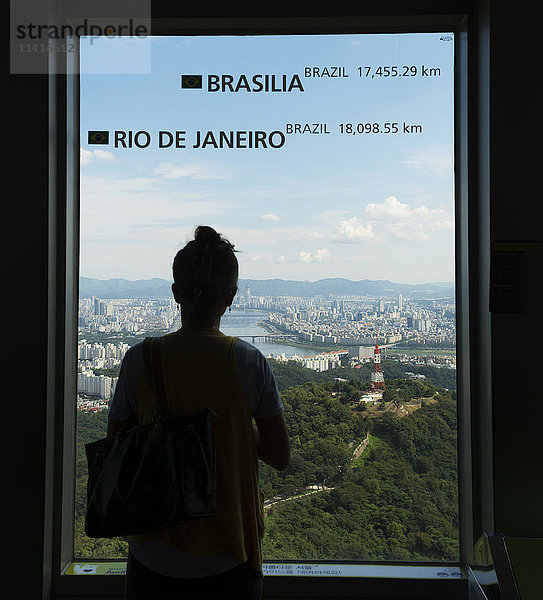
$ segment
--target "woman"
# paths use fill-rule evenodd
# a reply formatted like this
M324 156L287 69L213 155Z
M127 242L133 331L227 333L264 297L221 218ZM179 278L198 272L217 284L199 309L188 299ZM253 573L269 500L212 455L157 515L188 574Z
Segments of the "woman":
M161 354L167 400L171 416L184 411L194 413L204 407L212 408L218 416L213 421L213 434L217 445L219 510L217 515L146 535L128 537L129 547L126 581L126 599L139 598L241 598L260 599L262 592L262 572L263 500L258 481L258 458L281 471L289 462L289 441L283 414L283 408L271 369L262 354L250 344L223 334L219 329L220 319L232 302L237 291L238 265L233 246L211 227L196 227L195 236L174 258L172 291L181 311L182 328L161 338ZM141 425L151 421L149 387L143 363L142 342L130 348L123 361L118 382L109 412L108 436L114 436L126 420L136 417Z

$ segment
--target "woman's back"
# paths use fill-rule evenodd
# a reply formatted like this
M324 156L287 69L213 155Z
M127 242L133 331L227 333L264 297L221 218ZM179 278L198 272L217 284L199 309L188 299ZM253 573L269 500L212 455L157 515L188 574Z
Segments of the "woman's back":
M227 337L215 328L188 329L164 336L161 342L162 367L170 416L190 414L208 407L215 414L210 421L217 448L219 510L218 515L146 536L131 538L131 541L160 540L193 556L229 552L234 554L238 562L246 562L250 558L252 567L260 572L262 563L261 540L264 531L262 500L258 478L258 463L250 409L235 368L234 357L236 338ZM150 423L151 417L148 380L142 376L138 392L138 419L141 424Z

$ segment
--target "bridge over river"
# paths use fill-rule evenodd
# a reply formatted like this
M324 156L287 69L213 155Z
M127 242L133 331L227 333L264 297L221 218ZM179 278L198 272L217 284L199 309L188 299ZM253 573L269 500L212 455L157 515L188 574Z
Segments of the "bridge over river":
M261 334L229 334L242 339L250 339L254 343L255 341L264 342L274 342L289 341L294 342L298 339L295 334L275 333L263 333ZM174 321L169 332L172 333L179 330L182 325L180 315Z
M268 333L270 334L246 334L236 335L236 337L244 339L250 339L253 343L256 341L264 342L297 341L297 336L293 334Z

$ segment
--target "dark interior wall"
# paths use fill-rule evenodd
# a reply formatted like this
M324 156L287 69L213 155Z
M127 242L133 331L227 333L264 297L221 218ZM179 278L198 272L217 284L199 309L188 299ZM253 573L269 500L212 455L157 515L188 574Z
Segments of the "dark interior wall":
M9 57L6 51L2 73L7 108L3 124L9 128L4 140L10 167L4 170L6 179L3 236L3 333L7 351L2 408L4 426L0 444L3 458L0 500L2 552L0 598L12 599L40 599L42 590L45 475L44 455L46 420L47 320L47 221L48 165L47 80L42 76L9 76ZM541 67L540 30L542 3L491 1L491 238L506 240L541 240L540 158L542 96L537 84ZM543 535L543 525L540 502L542 488L540 432L543 407L537 373L537 341L541 339L542 321L533 302L530 312L517 315L501 314L492 316L492 367L496 504L496 530L510 534ZM534 272L524 294L541 293L540 272ZM9 3L2 2L4 20L9 21Z
M491 74L490 181L491 239L495 241L543 241L543 203L541 197L542 166L541 161L543 94L541 84L541 20L543 16L543 2L508 2L490 2L491 20ZM543 451L541 429L543 421L543 393L539 375L540 341L543 336L543 323L539 300L543 291L543 258L531 250L524 260L530 261L519 285L522 312L518 314L492 314L492 378L494 433L495 530L508 535L543 536L543 513L541 509L543 494Z
M40 598L42 585L44 472L47 302L47 223L48 199L47 158L48 154L47 79L45 75L9 75L9 33L6 38L2 74L4 142L2 229L2 332L4 349L2 363L5 383L1 399L2 433L0 437L1 468L0 499L2 558L0 562L0 598ZM3 22L9 23L9 2L1 2Z

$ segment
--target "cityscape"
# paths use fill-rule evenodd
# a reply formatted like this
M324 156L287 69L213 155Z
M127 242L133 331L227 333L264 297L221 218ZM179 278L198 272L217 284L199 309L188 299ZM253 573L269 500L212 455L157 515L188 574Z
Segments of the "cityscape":
M339 295L293 296L253 295L247 283L239 291L232 306L236 314L254 315L258 333L238 330L234 333L250 342L266 340L289 346L294 352L269 353L261 347L266 356L282 362L294 362L314 371L328 371L341 366L357 367L376 360L376 347L382 356L410 365L429 365L446 369L456 369L455 344L455 311L454 298L413 299L401 293L379 297L368 295ZM79 299L79 326L77 386L78 390L77 405L80 411L98 412L107 408L114 393L121 362L129 347L147 335L159 335L178 329L181 324L177 305L172 297L118 298L103 298L92 296ZM376 400L375 395L361 397L361 401ZM406 370L407 376L416 376Z
M367 296L345 296L326 299L322 297L303 298L297 297L251 297L250 288L246 287L244 296L238 293L235 300L238 306L250 309L265 309L271 311L267 318L272 329L293 334L301 341L350 346L367 346L376 342L382 345L404 341L425 345L435 344L450 347L455 347L455 306L452 298L422 306L411 300L404 299L401 293L393 299L378 298Z

